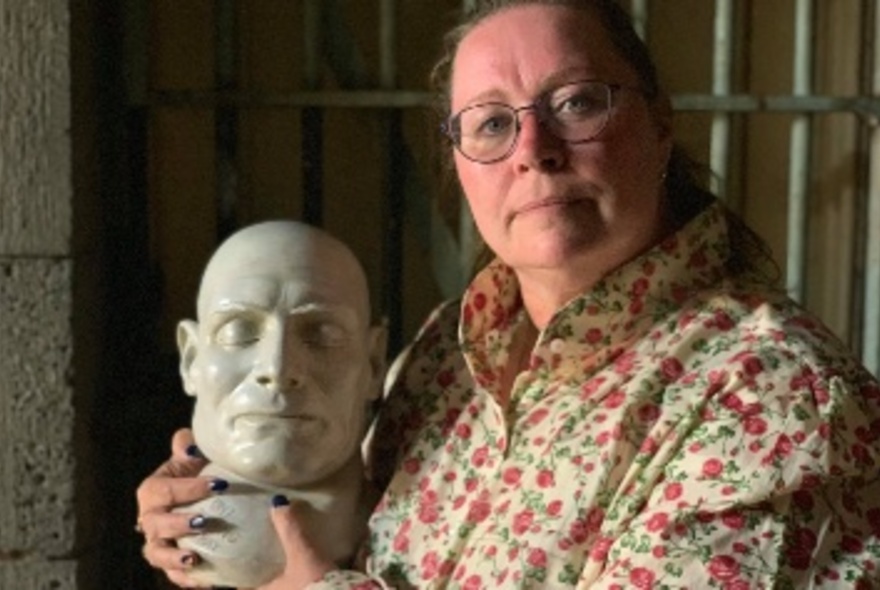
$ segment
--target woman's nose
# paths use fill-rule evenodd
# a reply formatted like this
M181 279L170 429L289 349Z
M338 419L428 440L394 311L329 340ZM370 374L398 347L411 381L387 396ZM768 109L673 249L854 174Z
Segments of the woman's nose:
M565 161L567 147L566 143L555 135L540 119L537 112L532 110L518 112L518 135L512 156L519 171L536 170L555 170L561 168Z

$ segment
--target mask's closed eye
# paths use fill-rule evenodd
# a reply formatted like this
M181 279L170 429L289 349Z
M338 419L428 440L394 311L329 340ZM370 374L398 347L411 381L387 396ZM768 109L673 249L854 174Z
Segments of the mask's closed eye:
M329 350L341 348L347 346L351 339L351 333L343 326L331 321L319 320L306 322L300 327L299 332L301 340L309 347L318 350Z
M260 340L262 334L261 325L255 318L244 316L236 316L230 318L218 326L214 334L214 340L223 347L245 347L250 346L256 343Z

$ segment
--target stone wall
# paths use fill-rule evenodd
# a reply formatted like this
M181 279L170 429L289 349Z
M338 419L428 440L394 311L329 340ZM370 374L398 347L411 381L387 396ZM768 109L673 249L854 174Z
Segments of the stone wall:
M68 589L77 587L76 537L74 427L72 373L73 351L72 319L73 267L71 250L73 195L71 174L69 20L68 3L57 0L0 0L0 590Z

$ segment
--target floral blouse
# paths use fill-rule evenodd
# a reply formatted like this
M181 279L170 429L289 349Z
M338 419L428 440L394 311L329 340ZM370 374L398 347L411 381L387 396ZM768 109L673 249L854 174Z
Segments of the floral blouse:
M500 405L498 386L513 333L525 319L515 275L497 260L477 275L460 303L442 306L428 321L404 358L373 435L372 475L385 492L371 517L364 572L334 571L313 588L576 588L580 589L667 588L880 588L880 386L828 330L779 292L734 281L723 270L729 247L723 210L716 204L650 251L622 267L557 312L532 349L528 368L515 379L508 404Z

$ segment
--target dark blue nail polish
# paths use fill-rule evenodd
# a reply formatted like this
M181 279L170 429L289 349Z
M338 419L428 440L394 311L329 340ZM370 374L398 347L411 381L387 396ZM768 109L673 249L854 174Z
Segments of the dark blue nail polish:
M271 501L273 507L276 508L289 505L290 503L288 498L282 495L274 495Z
M204 456L198 447L194 444L188 446L185 450L186 455L191 458L204 459Z
M220 478L212 480L209 484L209 489L213 492L222 492L229 488L229 483L225 480Z
M196 515L190 519L189 524L190 528L195 529L200 529L205 527L207 523L207 519L201 515Z

